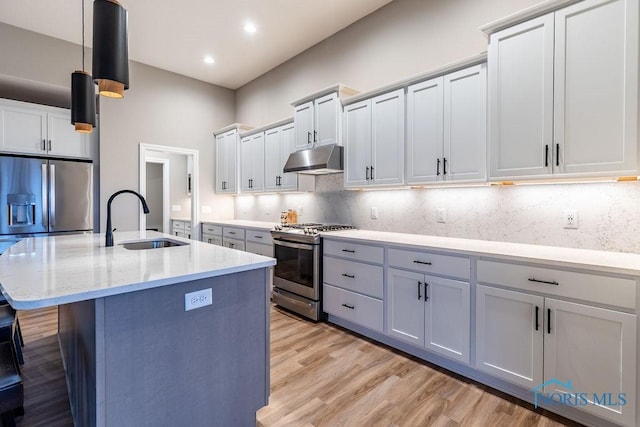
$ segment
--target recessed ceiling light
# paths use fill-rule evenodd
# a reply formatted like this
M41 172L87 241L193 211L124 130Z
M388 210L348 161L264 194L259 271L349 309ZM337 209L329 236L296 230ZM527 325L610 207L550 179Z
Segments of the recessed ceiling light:
M254 24L250 22L249 22L245 24L244 29L247 33L255 33L257 30Z
M213 64L215 62L213 57L209 56L205 56L203 60L204 60L205 63L209 64Z

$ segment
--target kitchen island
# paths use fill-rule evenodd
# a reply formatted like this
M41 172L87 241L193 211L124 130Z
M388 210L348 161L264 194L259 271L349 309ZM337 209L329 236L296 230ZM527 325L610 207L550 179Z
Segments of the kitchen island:
M170 236L152 232L115 233L116 245L105 248L104 235L92 234L24 239L0 256L0 284L3 293L14 308L24 310L59 305L59 339L75 425L96 426L188 425L193 426L236 425L255 425L255 412L269 402L269 356L268 283L269 269L276 261L270 258L171 236L171 240L186 244L182 246L130 251L123 246L123 242L166 238ZM185 310L201 304L200 308Z

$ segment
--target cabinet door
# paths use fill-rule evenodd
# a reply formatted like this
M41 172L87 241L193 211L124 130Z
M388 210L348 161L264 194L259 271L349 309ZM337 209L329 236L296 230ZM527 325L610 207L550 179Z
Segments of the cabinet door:
M281 128L276 128L265 131L264 138L265 176L264 186L266 190L278 190L280 181L279 177L282 176L281 156L280 152L281 148Z
M558 172L573 174L616 171L621 174L637 175L637 112L638 90L638 2L630 0L588 0L560 10L555 15L555 35L554 110L555 142L558 146L559 159L554 159L554 166L559 165Z
M490 178L494 178L532 176L543 176L551 173L551 157L553 130L552 126L553 114L553 15L549 14L492 34L488 48L489 86L489 141Z
M635 425L636 355L636 316L620 312L547 298L545 302L545 322L549 322L544 331L544 393L565 392L588 392L588 400L593 403L593 392L599 396L610 393L612 397L607 406L588 404L580 408L623 425ZM563 389L554 379L564 383L571 381L571 390ZM626 403L622 405L618 397L620 392L626 394Z
M251 180L252 176L252 163L253 159L252 150L252 137L250 136L241 139L240 148L240 190L243 192L248 192L252 191L250 187Z
M469 363L470 333L470 287L469 283L429 276L425 276L425 284L425 324L425 347L433 351L464 363Z
M75 131L75 127L71 124L70 111L63 113L48 113L48 150L49 154L67 157L75 157L86 158L90 156L89 146L90 142L86 134L80 133Z
M224 146L226 162L225 173L225 192L230 193L237 193L238 159L237 152L238 154L238 137L237 130L234 130L225 134L225 142Z
M216 193L220 193L224 192L224 183L226 172L226 159L225 142L225 138L224 134L220 135L215 135L215 162L216 166L215 177L215 189Z
M372 98L372 157L370 183L377 185L385 185L402 184L404 180L404 153L405 103L404 88Z
M255 192L264 191L265 161L264 133L260 133L253 136L251 143L252 147L251 151L252 161L251 191Z
M0 151L36 154L44 154L46 151L46 113L35 109L20 108L12 105L0 105Z
M368 184L370 175L371 159L371 100L365 100L345 107L344 116L345 160L344 183L345 187L360 187Z
M290 154L296 150L295 143L295 127L293 123L281 127L281 136L280 159L278 174L281 177L279 181L280 185L279 190L293 190L297 189L298 174L293 172L283 173L283 169Z
M338 138L340 103L337 92L322 97L315 100L314 132L312 138L315 145L325 145L338 143Z
M245 250L245 242L241 240L232 239L224 237L223 236L222 242L223 246L229 248L238 250L243 251Z
M542 383L543 375L543 297L478 285L476 291L476 368L490 374L530 389Z
M406 163L407 167L406 178L408 184L412 184L434 182L441 178L442 169L443 131L443 105L444 101L443 78L439 77L431 80L410 86L407 93L407 150Z
M294 116L296 148L298 150L312 148L313 136L314 106L313 101L309 101L294 108Z
M444 148L443 171L445 180L464 181L484 181L486 177L486 64L481 64L444 76Z
M387 272L387 296L386 300L387 320L387 331L390 336L406 341L413 344L423 346L425 337L424 322L425 305L424 300L424 274L389 268Z

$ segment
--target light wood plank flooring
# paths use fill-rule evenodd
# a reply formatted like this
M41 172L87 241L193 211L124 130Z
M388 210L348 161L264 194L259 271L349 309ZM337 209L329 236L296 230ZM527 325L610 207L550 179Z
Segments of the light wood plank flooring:
M258 426L510 426L580 426L545 412L534 412L530 405L453 375L419 360L326 323L312 324L276 307L271 310L271 396L269 405L257 413ZM72 426L65 381L56 338L57 312L54 308L19 313L25 343L25 364L22 369L25 386L25 416L17 422L19 426Z

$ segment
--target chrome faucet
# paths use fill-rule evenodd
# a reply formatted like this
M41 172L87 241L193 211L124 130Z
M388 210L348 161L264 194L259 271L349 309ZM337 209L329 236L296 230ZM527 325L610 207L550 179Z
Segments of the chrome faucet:
M123 193L130 193L136 195L139 199L142 205L144 214L149 214L150 210L149 209L146 201L143 196L136 192L132 190L128 190L124 189L116 192L112 194L108 200L107 205L107 214L106 237L106 247L112 247L114 244L113 236L113 232L111 218L111 204L114 198L119 195Z

